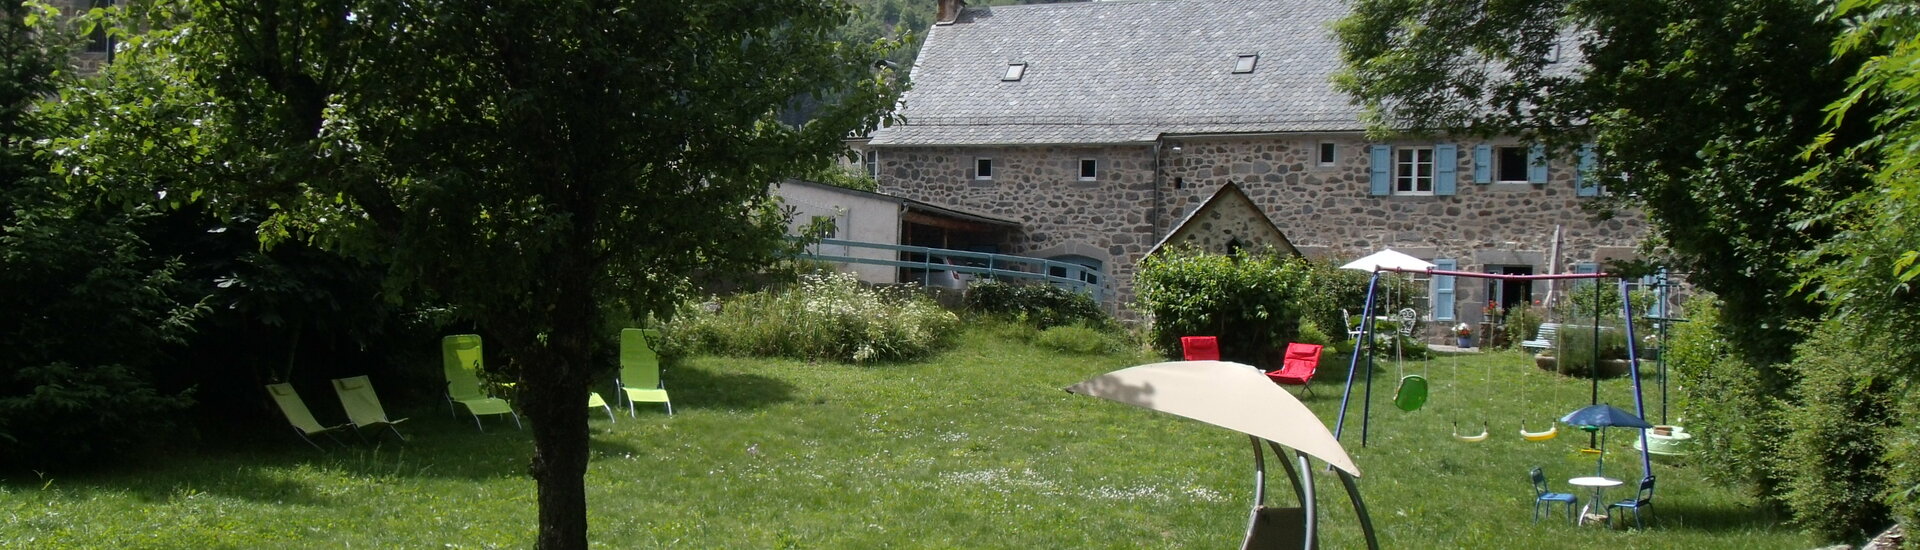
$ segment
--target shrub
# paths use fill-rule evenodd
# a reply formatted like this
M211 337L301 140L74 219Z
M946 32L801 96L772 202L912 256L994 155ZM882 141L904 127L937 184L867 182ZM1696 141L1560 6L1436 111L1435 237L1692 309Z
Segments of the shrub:
M1342 318L1343 308L1349 314L1358 315L1365 302L1370 273L1341 268L1333 261L1312 261L1307 263L1310 274L1301 297L1302 319L1318 326L1325 335L1346 339L1345 328L1353 319ZM1401 277L1385 277L1382 281L1398 281Z
M1139 308L1152 316L1151 339L1156 350L1167 357L1180 356L1179 337L1190 335L1219 336L1222 358L1258 365L1268 351L1294 337L1302 311L1301 298L1310 278L1310 269L1305 261L1266 254L1241 253L1230 256L1201 253L1190 250L1171 250L1144 260L1136 281Z
M996 280L983 280L968 287L964 304L968 311L991 315L1001 315L1028 322L1041 329L1070 324L1083 323L1104 327L1110 325L1110 319L1090 296L1048 284L1022 284Z
M1527 304L1522 304L1507 310L1505 320L1504 330L1506 338L1510 345L1517 345L1521 342L1533 339L1538 332L1540 325L1544 323L1545 308Z
M1293 341L1303 343L1326 346L1333 343L1330 337L1314 322L1309 321L1301 323L1298 333Z
M851 273L803 274L795 285L783 291L764 291L742 295L707 308L702 304L689 304L667 329L678 353L703 352L718 354L823 359L862 363L910 360L939 351L951 343L959 325L958 318L921 295L903 290L888 292L862 286Z
M1780 412L1785 406L1779 394L1769 388L1756 367L1738 353L1731 341L1720 333L1725 329L1718 300L1710 296L1699 296L1685 303L1690 322L1675 325L1664 350L1679 396L1679 409L1699 452L1694 457L1704 473L1713 480L1730 485L1748 484L1757 498L1778 499L1777 482L1772 465L1784 428Z
M1088 355L1113 352L1120 348L1118 342L1106 333L1096 328L1084 325L1055 326L1041 331L1033 337L1033 345L1068 353Z
M1891 344L1884 333L1851 326L1842 318L1825 320L1796 349L1794 361L1787 367L1799 381L1792 391L1798 405L1784 411L1785 426L1790 430L1781 447L1780 471L1786 490L1784 498L1799 523L1829 540L1858 540L1872 535L1888 523L1888 505L1880 499L1888 488L1887 469L1882 460L1887 450L1887 426L1892 425L1898 405L1893 389L1898 385L1897 369L1881 351Z
M1597 357L1601 362L1627 359L1626 338L1623 326L1603 324L1596 335L1592 325L1563 325L1556 335L1556 346L1554 355L1557 359L1558 372L1563 375L1586 377L1593 375L1597 348ZM1601 368L1602 376L1608 375L1605 368Z

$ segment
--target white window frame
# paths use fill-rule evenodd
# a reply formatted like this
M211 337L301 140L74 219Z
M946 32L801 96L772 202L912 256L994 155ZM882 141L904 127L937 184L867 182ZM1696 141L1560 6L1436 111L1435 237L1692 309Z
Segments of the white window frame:
M878 151L874 149L869 149L863 152L863 160L866 171L869 178L877 182L879 170L878 159Z
M1317 167L1332 167L1338 164L1338 146L1335 142L1329 141L1322 141L1317 143L1314 151Z
M992 157L974 157L973 164L974 179L981 181L990 181L994 179L994 175L995 169Z
M1392 195L1423 196L1434 195L1437 168L1436 155L1432 146L1395 146L1392 162ZM1424 174L1420 173L1424 167Z
M1090 158L1081 158L1077 166L1077 171L1078 181L1097 181L1099 176L1098 160Z
M1531 165L1531 147L1524 145L1493 146L1491 173L1492 182L1498 184L1527 184L1531 183L1528 177ZM1506 151L1517 151L1519 155L1519 179L1505 179L1501 177L1507 162L1502 153Z

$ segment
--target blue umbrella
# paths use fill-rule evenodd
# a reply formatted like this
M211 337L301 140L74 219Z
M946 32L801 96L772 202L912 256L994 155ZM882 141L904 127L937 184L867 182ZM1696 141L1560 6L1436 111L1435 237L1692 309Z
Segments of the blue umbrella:
M1642 418L1634 414L1608 404L1597 404L1581 408L1564 416L1560 420L1568 425L1598 428L1615 427L1623 427L1647 429L1654 427ZM1596 475L1604 475L1604 450L1597 460ZM1602 449L1604 449L1605 431L1601 432Z

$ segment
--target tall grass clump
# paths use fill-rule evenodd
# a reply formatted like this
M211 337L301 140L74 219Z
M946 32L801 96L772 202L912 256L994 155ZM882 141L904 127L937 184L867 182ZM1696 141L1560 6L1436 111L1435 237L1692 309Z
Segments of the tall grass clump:
M849 273L802 274L796 283L784 289L748 293L707 305L688 307L666 330L685 351L737 356L785 357L810 360L830 360L860 363L902 361L924 357L949 346L960 325L958 318L926 297L907 291L887 291L863 286Z

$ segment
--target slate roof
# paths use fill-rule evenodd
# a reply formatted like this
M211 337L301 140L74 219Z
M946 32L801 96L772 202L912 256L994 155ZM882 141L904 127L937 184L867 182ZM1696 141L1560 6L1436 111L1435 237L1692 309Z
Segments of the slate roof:
M912 71L913 89L904 97L903 122L873 133L874 146L1131 143L1151 141L1161 134L1330 131L1360 131L1359 108L1333 89L1327 78L1341 66L1330 24L1348 12L1344 0L1120 0L1116 1L966 8L954 24L932 26ZM1241 54L1259 54L1254 72L1234 75L1234 63ZM1028 63L1024 79L1004 82L1000 79L1011 61Z

